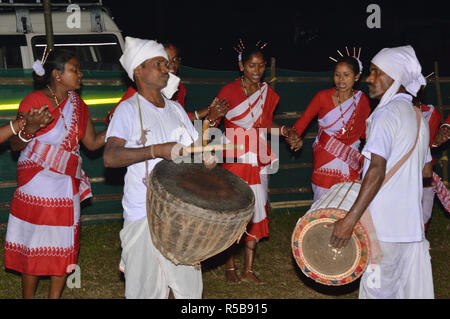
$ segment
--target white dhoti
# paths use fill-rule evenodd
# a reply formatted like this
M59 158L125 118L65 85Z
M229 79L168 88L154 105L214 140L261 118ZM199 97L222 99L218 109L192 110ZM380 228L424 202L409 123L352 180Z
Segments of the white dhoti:
M170 287L176 299L200 299L202 296L203 285L202 280L202 274L200 269L195 269L194 266L176 265L162 255L154 246L151 240L147 217L140 220L131 222L124 222L124 227L120 232L120 236L122 247L122 252L120 266L120 270L124 272L125 276L125 297L129 299L161 299L168 298Z
M428 223L432 215L432 211L433 207L435 193L433 187L424 187L423 190L422 204L422 208L423 218L424 224Z
M382 259L378 264L370 265L361 278L359 294L360 299L434 299L434 291L432 273L429 250L429 243L425 238L423 241L410 243L395 243L379 242L383 255Z

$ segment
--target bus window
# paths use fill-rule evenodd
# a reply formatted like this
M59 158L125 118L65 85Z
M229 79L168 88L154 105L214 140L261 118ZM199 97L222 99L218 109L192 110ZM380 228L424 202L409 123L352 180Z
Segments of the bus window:
M111 34L85 34L81 35L54 35L54 48L64 48L75 52L80 62L80 68L83 70L121 70L119 59L122 54L119 42L115 35ZM41 59L42 54L46 44L46 40L45 36L34 36L31 41L33 49L34 59Z
M23 67L22 53L20 47L26 46L26 40L24 35L0 35L0 69L22 69Z

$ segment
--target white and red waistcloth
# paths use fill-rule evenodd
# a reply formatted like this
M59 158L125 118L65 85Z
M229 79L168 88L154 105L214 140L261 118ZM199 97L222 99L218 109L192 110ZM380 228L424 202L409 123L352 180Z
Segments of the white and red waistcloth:
M359 151L360 139L365 137L365 121L370 113L370 107L368 98L360 91L354 91L354 95L337 107L334 104L332 97L335 92L335 88L319 91L314 97L303 114L297 121L294 126L298 135L302 135L313 118L317 115L319 125L318 134L313 144L313 171L311 179L314 196L314 202L327 192L330 187L338 183L357 180L361 174L363 158Z
M258 240L269 236L268 219L267 213L268 209L268 175L278 159L267 143L267 136L273 121L273 114L279 100L278 94L266 83L260 83L260 89L247 98L242 87L239 79L222 87L217 97L226 99L229 104L229 108L224 120L226 143L244 144L243 151L225 152L226 161L221 165L245 181L253 191L255 196L255 211L252 219L248 226L247 231L249 236L244 237L246 241ZM231 157L233 163L228 162Z
M92 196L88 178L81 168L81 160L78 141L84 137L89 116L88 107L75 92L69 92L69 96L54 109L42 91L35 91L23 99L19 107L19 112L27 113L32 108L39 108L43 105L47 104L55 120L46 127L40 130L21 152L17 166L18 185L12 199L5 243L5 267L29 275L53 275L60 276L71 271L77 260L79 245L80 223L80 201Z

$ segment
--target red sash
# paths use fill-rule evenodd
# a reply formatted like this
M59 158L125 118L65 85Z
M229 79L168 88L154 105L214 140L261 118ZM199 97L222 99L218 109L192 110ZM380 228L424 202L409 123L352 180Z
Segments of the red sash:
M362 170L363 157L361 153L347 145L343 143L333 136L328 135L325 131L321 130L320 135L318 140L318 144L326 151L332 155L342 160L354 170L361 174Z

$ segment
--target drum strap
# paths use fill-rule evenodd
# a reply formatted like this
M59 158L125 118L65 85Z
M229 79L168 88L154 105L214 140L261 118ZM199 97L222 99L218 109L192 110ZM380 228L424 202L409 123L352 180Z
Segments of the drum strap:
M368 234L371 258L371 263L375 264L379 262L383 256L381 250L376 234L371 214L368 207L361 217L360 221L362 225ZM419 136L420 130L421 118L421 114L418 108L414 107L415 112L416 110L418 129L414 145L409 152L404 155L387 173L383 182L380 188L381 189L406 161L410 156L414 150L417 144Z

